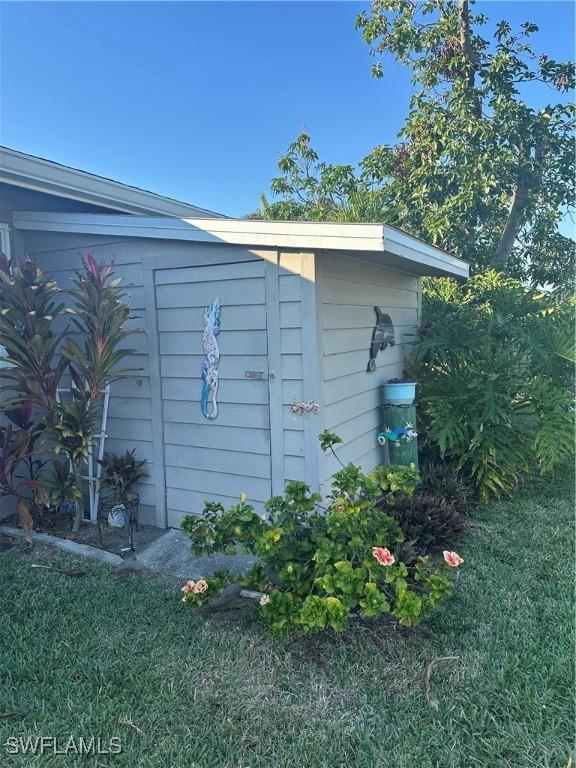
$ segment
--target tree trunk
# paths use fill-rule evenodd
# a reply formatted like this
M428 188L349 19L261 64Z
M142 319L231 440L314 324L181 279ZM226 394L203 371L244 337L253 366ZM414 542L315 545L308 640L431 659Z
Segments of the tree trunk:
M523 224L523 209L528 199L526 184L519 179L511 200L508 217L494 258L491 265L502 271L506 270L507 263L512 251L514 244Z
M469 14L469 0L459 0L460 41L463 53L467 63L467 71L466 78L468 86L473 88L475 84L475 77L474 54L471 42L471 38Z
M76 502L76 511L72 531L75 533L79 532L84 516L84 504L82 490L82 479L81 466L79 462L75 462L73 465L73 472L76 486L80 496Z
M469 0L459 0L459 10L460 42L465 61L465 68L464 79L469 89L474 100L473 113L476 118L480 119L482 114L480 95L474 91L475 86L476 64L476 56L472 45L469 12Z
M516 240L525 222L524 210L531 197L538 193L542 179L542 170L541 166L543 155L543 142L538 142L535 151L534 160L538 170L533 173L528 163L530 155L530 150L526 151L521 148L518 163L517 180L510 203L509 211L505 226L501 236L495 256L491 263L497 269L505 271Z

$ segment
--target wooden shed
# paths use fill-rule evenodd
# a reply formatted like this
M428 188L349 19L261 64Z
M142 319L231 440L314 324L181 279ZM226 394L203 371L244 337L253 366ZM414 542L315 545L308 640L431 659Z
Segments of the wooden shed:
M89 250L99 261L115 257L117 274L125 279L136 318L131 346L138 348L138 376L112 385L107 450L134 449L149 461L149 478L141 488L142 516L161 527L178 526L183 515L201 511L205 498L230 503L243 491L258 508L273 494L281 493L287 480L303 480L322 492L336 467L333 458L320 453L317 434L327 427L345 439L339 453L344 462L353 461L369 472L384 460L375 436L381 425L382 383L400 374L420 320L420 276L429 275L468 276L468 264L394 228L383 225L253 221L218 218L174 218L85 213L23 212L12 215L20 250L30 255L65 288L82 252ZM378 320L388 342L369 366L372 335ZM317 402L320 412L303 416L295 412L294 403Z

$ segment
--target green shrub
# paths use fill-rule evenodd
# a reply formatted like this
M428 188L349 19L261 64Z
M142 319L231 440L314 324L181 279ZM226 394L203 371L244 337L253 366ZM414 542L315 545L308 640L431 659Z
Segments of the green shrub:
M471 491L469 485L458 469L453 463L445 461L427 461L421 465L419 491L439 497L452 504L459 514L466 514L469 510L471 503Z
M101 410L100 395L107 385L124 377L134 370L120 365L135 352L123 345L132 332L125 326L131 315L126 293L120 288L121 280L113 277L114 259L110 265L100 264L86 252L82 258L83 269L76 273L70 293L73 306L65 309L61 298L63 291L29 257L19 263L0 254L0 288L3 309L0 313L0 337L6 353L0 359L4 364L0 392L7 392L9 399L0 403L0 410L14 411L15 406L34 407L41 425L47 428L43 434L47 448L57 454L63 452L71 465L76 489L76 511L73 530L78 531L84 516L83 494L84 470L96 439L95 432ZM66 371L70 376L72 385L65 400L60 400L59 391ZM65 314L69 317L70 325L57 330ZM30 432L28 447L32 448L38 434ZM27 461L29 471L34 470L34 460L28 456ZM34 490L36 497L42 492L36 480ZM54 479L56 488L62 480L61 476Z
M509 493L535 463L545 473L574 454L573 393L572 388L573 367L565 353L566 341L562 349L555 339L569 335L573 339L573 302L559 304L553 296L529 288L494 271L475 276L462 286L449 278L428 282L424 300L425 327L408 368L419 383L419 427L423 449L433 447L470 477L481 502L490 496Z
M334 475L331 494L326 499L327 507L319 508L320 496L311 492L306 484L294 481L287 484L284 495L274 497L266 504L267 520L258 515L242 494L239 503L227 509L217 503L208 503L202 515L185 517L181 526L192 542L194 554L205 556L215 552L234 553L238 546L259 557L261 562L243 581L243 585L263 592L259 610L272 633L278 635L291 631L309 633L329 627L339 631L346 629L351 613L366 617L390 614L403 626L412 626L428 615L454 589L447 574L451 566L445 561L437 567L425 556L413 564L404 563L399 556L404 536L400 526L384 507L384 499L391 499L390 487L396 484L392 475L386 482L387 490L383 493L380 483L364 474L355 465L347 465ZM194 582L184 592L184 600L199 607L224 589L225 581L220 577L214 581L203 578L201 588ZM320 439L324 450L330 450L339 438L324 432ZM398 484L406 484L406 473L400 470Z
M383 465L377 468L371 475L372 479L376 481L381 492L389 497L399 493L411 495L415 490L421 481L420 476L413 462L409 465L399 465L391 466Z
M439 496L429 493L419 493L412 496L402 495L396 497L391 501L385 504L385 509L398 523L404 535L404 542L402 548L402 556L405 561L411 562L422 556L438 550L449 549L453 547L457 539L464 531L465 525L464 519L451 502Z
M61 462L55 459L51 465L51 472L41 477L41 479L48 493L49 502L51 507L57 508L66 501L74 501L78 498L79 492L77 488L74 476L70 469L68 462Z
M104 490L112 496L123 502L129 502L135 499L134 488L147 474L144 468L147 459L137 460L135 456L135 449L125 451L122 455L111 452L105 452L102 460L97 460L103 469L101 485Z

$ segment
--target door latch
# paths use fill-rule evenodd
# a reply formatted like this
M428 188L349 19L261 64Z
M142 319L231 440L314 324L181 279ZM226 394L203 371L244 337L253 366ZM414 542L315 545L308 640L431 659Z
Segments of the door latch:
M274 379L275 377L275 372L266 373L266 371L260 370L245 370L245 378L248 379L257 380Z

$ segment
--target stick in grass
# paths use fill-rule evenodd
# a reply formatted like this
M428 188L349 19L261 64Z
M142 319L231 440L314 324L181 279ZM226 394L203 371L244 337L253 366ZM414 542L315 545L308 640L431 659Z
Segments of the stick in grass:
M140 728L129 718L124 716L119 719L119 723L133 730L139 735L144 735L144 731Z
M426 698L429 705L436 711L438 711L439 705L438 700L431 691L430 682L434 665L440 661L456 660L460 658L459 656L446 656L444 657L439 657L432 660L426 665L423 678L423 683L424 685Z
M87 571L83 569L77 568L59 568L51 566L36 564L31 565L32 568L45 569L53 572L71 576L75 576L86 575Z

